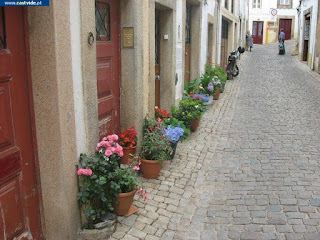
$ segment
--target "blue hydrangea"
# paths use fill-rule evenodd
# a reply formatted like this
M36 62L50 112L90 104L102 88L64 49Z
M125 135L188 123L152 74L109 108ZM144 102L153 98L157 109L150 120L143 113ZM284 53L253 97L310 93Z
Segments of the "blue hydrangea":
M209 98L201 94L195 94L194 93L193 98L198 98L196 97L201 98L205 101L203 102L209 102Z
M164 135L167 139L174 143L178 142L180 138L184 133L184 130L180 127L180 123L177 127L173 127L170 125L168 126Z

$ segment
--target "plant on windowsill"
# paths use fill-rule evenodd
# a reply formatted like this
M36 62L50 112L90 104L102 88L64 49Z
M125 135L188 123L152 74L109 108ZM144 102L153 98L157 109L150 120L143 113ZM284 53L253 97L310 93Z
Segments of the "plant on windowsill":
M123 156L121 162L123 164L129 164L133 154L135 154L137 143L137 133L133 127L130 128L125 130L120 133L119 138L119 143L123 148Z
M144 122L143 131L143 135L141 143L141 151L140 155L141 161L141 170L144 177L148 179L155 179L158 177L162 167L163 162L170 159L170 155L172 154L172 149L170 145L170 141L164 137L165 129L162 124L161 119L155 120L156 119L145 118Z

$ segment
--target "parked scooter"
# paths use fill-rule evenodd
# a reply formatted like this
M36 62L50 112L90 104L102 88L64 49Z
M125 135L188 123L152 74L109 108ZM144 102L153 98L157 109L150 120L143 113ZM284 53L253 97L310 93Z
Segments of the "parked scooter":
M228 62L227 69L228 79L231 80L239 74L239 69L237 65L237 61L240 56L240 54L238 58L238 52L239 54L244 53L245 49L244 47L239 47L238 50L234 51L231 52L228 58Z

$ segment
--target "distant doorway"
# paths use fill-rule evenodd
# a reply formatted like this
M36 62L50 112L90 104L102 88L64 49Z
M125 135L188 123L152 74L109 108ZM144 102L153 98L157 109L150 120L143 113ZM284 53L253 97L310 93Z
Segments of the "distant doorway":
M301 60L305 61L308 61L309 42L310 28L310 15L306 15L305 18L304 35L304 40L303 45L304 43L303 50L303 59Z
M191 5L187 4L186 7L186 29L185 48L185 80L186 82L190 82L191 74Z
M292 23L292 19L280 19L279 22L279 30L278 35L280 34L280 30L283 29L285 34L285 40L290 40L291 38L291 33Z
M222 18L222 23L221 44L221 65L223 66L227 64L228 50L228 40L229 22L227 20L223 19Z
M253 39L253 43L256 44L262 44L263 42L263 26L264 22L262 21L253 21L252 33Z

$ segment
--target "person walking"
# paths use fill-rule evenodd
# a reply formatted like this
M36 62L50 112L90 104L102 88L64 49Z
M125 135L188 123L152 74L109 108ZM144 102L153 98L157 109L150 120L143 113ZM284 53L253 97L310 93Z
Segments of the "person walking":
M252 35L251 35L249 30L248 29L246 36L246 42L247 50L251 49L249 50L252 51L253 45L253 40Z
M283 29L280 30L279 39L278 37L279 41L279 47L280 49L280 45L283 49L283 54L285 54L285 48L284 44L285 40L285 34Z

